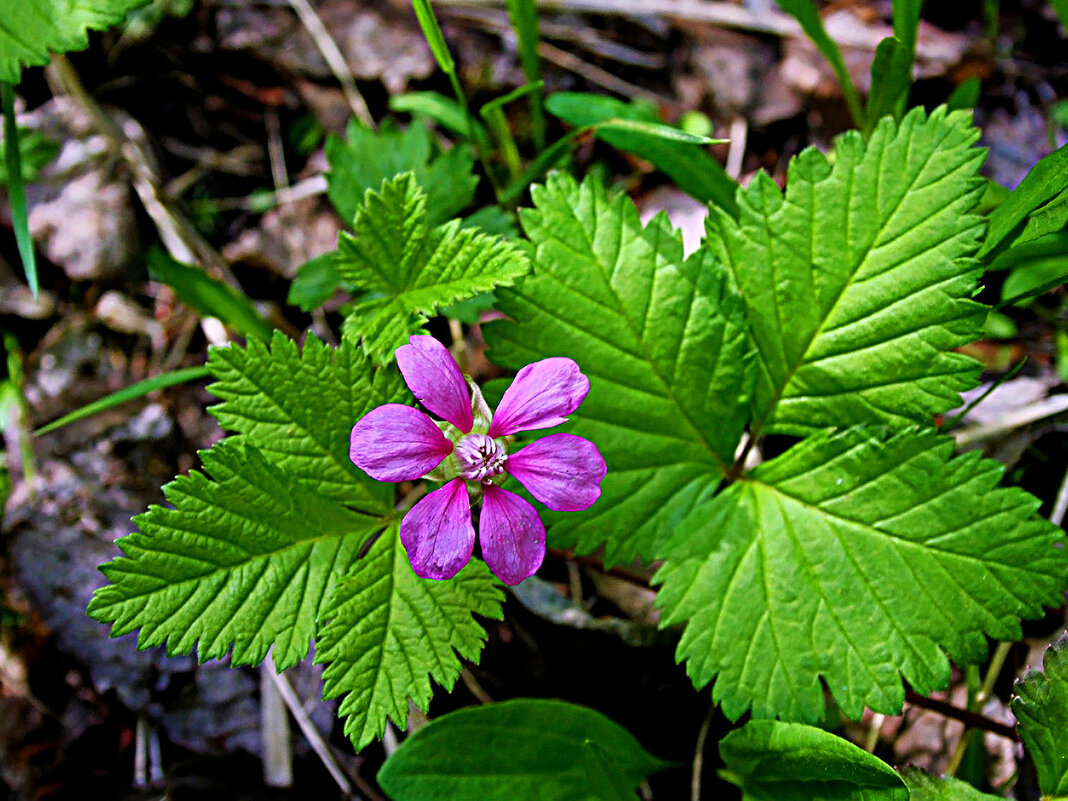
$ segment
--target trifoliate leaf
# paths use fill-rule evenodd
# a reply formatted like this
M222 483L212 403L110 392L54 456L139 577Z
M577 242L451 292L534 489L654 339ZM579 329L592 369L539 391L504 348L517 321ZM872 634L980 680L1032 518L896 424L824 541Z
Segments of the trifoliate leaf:
M328 663L323 675L325 699L344 695L338 714L345 718L344 728L358 750L383 734L387 716L402 730L406 724L410 699L421 709L426 710L432 693L431 679L450 691L462 667L458 657L477 661L487 635L472 613L500 620L503 592L482 561L472 560L455 578L442 582L417 577L413 572L395 526L389 528L354 566L350 574L340 581L321 617L327 621L317 636L316 663Z
M529 270L527 255L514 245L471 228L464 228L458 219L434 228L429 225L426 196L410 172L383 182L378 193L369 190L356 214L353 234L342 233L339 238L339 255L336 265L343 281L367 292L364 300L357 304L353 312L353 323L346 322L346 337L358 335L365 349L381 363L392 361L394 349L406 343L408 334L418 331L426 316L439 308L511 282Z
M815 149L806 150L790 164L785 198L772 180L761 173L739 196L740 213L737 220L713 208L709 219L707 244L731 270L746 300L758 361L752 425L755 431L806 434L820 428L870 422L910 423L924 421L959 404L959 392L974 386L980 365L951 350L978 338L986 309L971 301L981 269L972 257L983 233L983 220L972 213L984 189L977 173L984 152L972 146L980 133L970 125L970 113L936 110L929 118L916 108L897 127L890 118L880 122L867 145L856 131L839 138L832 163Z
M111 583L95 592L87 613L100 622L113 622L112 637L139 629L138 648L166 645L168 655L187 653L196 647L200 661L223 657L232 648L232 664L258 664L272 648L273 659L280 669L305 659L318 620L338 574L348 570L373 532L383 527L382 519L358 514L318 494L269 463L258 450L233 437L201 453L205 472L180 477L163 489L172 508L155 506L133 520L140 530L116 542L125 555L101 567Z
M1036 766L1040 789L1046 799L1068 797L1068 637L1047 651L1043 660L1044 673L1030 671L1016 687L1017 696L1011 703L1012 710L1018 721L1018 732Z
M908 801L909 793L902 779L889 765L846 740L822 729L792 723L758 720L730 732L720 743L720 753L725 765L724 777L743 788L743 801Z
M535 798L541 801L611 801L618 798L634 798L636 786L650 774L668 766L645 751L631 733L595 710L556 700L518 699L451 712L413 733L385 763L377 776L380 784L394 801L420 801L433 798L454 801L516 801Z
M359 509L384 514L393 509L393 485L371 480L349 460L350 429L369 410L386 403L411 403L411 398L396 370L374 370L371 362L352 345L343 343L335 350L308 334L302 353L291 339L276 331L269 346L251 339L245 350L235 345L210 350L208 367L218 380L207 388L222 402L209 409L223 427L241 434L292 479L304 481L322 495Z
M346 225L350 225L367 191L378 189L382 182L404 172L412 172L427 196L427 223L432 226L440 224L458 214L471 204L478 181L473 173L474 157L469 146L461 144L441 154L436 153L431 135L424 122L416 118L403 132L388 120L377 132L365 127L353 119L348 126L346 141L330 135L326 144L328 196Z
M59 53L82 50L88 46L88 29L102 30L121 22L129 10L145 4L149 0L14 0L4 3L2 22L0 20L0 81L15 84L20 81L21 66L38 66L47 64L50 52Z
M985 636L1013 641L1020 636L1019 616L1040 617L1042 603L1058 604L1068 568L1059 529L1034 515L1039 501L1017 488L997 488L1003 467L972 453L953 459L954 441L934 432L911 429L889 436L880 428L858 427L807 439L694 510L663 550L667 560L653 580L662 586L656 603L664 609L663 626L689 620L676 653L698 688L715 679L713 697L732 720L751 707L755 718L777 717L810 723L819 719L824 709L823 681L845 714L857 720L865 708L898 715L903 703L902 676L921 694L945 687L950 669L943 648L958 662L978 661L986 654Z
M908 768L900 772L910 792L910 801L997 801L999 797L981 792L965 782L949 776L937 778L915 768Z
M666 536L695 504L710 495L729 467L746 421L746 401L752 378L743 303L730 288L727 276L707 251L683 258L681 237L661 215L643 229L634 205L623 195L610 196L594 179L580 185L561 173L531 192L536 207L523 213L522 224L535 249L535 271L516 288L497 291L498 308L514 320L484 327L494 362L514 369L548 356L572 357L590 379L591 389L570 430L595 442L609 466L599 502L587 513L556 517L555 540L589 551L605 540L605 560L611 562L654 557Z

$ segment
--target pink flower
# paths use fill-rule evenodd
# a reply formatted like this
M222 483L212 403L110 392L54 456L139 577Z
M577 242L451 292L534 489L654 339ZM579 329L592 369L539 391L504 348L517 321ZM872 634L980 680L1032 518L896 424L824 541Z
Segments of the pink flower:
M397 362L406 383L425 408L448 422L438 422L412 407L390 403L368 412L351 430L350 459L375 480L396 482L427 477L448 482L416 503L403 519L400 534L415 573L424 578L451 579L470 560L475 538L471 509L472 500L482 499L479 527L482 555L492 572L511 586L536 573L545 555L545 529L535 509L521 497L498 486L510 474L552 511L587 510L598 498L607 466L593 442L564 432L546 436L509 455L508 447L515 432L553 427L565 421L588 394L589 382L572 359L557 357L545 359L522 368L492 416L476 385L466 380L445 346L431 336L411 336L408 344L396 350Z

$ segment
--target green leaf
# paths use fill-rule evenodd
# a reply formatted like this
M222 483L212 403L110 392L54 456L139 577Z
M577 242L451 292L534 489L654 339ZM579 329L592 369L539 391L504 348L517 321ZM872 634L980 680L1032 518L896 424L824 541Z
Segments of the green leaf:
M797 20L805 33L828 62L835 74L857 128L865 128L865 117L858 93L840 50L827 33L817 8L813 0L776 0L779 6Z
M277 332L269 346L251 339L246 350L234 345L209 350L208 368L218 380L207 389L222 402L209 408L223 428L240 433L293 479L303 481L324 496L356 508L384 514L393 508L393 485L370 480L349 458L350 428L368 411L386 403L412 403L411 397L395 369L374 371L369 360L346 342L334 350L309 333L301 353L295 342Z
M2 108L4 139L4 159L11 216L18 250L28 285L35 300L38 296L39 288L36 263L36 254L28 223L28 214L21 158L21 148L14 110L14 87L7 81L0 79L0 104ZM5 40L0 30L0 45ZM0 71L4 65L0 55Z
M1068 144L1042 158L1028 173L1013 192L990 214L990 223L986 238L978 256L996 255L1003 246L1011 244L1016 234L1024 227L1029 216L1038 209L1066 190L1066 176L1068 172Z
M88 29L102 30L121 22L129 10L145 4L149 0L19 0L5 3L2 23L0 27L0 82L15 84L20 81L21 66L41 66L47 64L50 52L61 53L85 49L88 45Z
M1045 798L1068 796L1068 638L1062 638L1058 644L1046 651L1043 661L1044 673L1030 672L1016 686L1017 697L1010 704L1018 722L1018 732L1036 766L1040 788Z
M886 763L844 739L821 729L797 724L772 721L752 721L739 729L734 730L721 740L719 750L726 767L725 776L743 789L743 801L908 801L909 793L899 775Z
M998 797L981 792L965 782L949 776L937 778L915 768L906 768L901 774L910 792L910 801L997 801Z
M1032 258L1012 269L1002 286L1000 308L1012 305L1019 305L1023 302L1062 285L1068 277L1068 251L1041 257Z
M790 164L785 198L773 181L761 172L739 196L740 217L736 220L712 208L706 243L731 270L746 300L758 362L756 389L752 402L753 430L803 435L825 427L867 422L911 423L925 421L960 404L958 393L975 385L979 364L951 350L975 340L981 329L986 309L971 300L981 270L970 257L982 232L982 219L970 213L984 189L976 172L984 154L972 146L978 135L965 112L946 113L943 107L926 118L921 108L909 113L899 128L890 119L881 122L867 145L856 131L845 134L837 143L832 164L814 148L806 150Z
M1067 187L1045 204L1031 212L1028 216L1027 221L1019 235L1013 241L1014 246L1034 241L1054 233L1063 231L1068 223L1068 185Z
M512 319L483 327L493 362L515 369L541 358L565 354L576 361L592 384L571 431L596 443L609 466L599 502L582 515L549 516L556 539L589 551L605 540L605 559L608 563L655 557L663 540L694 504L709 496L729 468L746 421L746 400L752 377L744 309L722 269L705 250L683 259L681 237L661 214L643 229L634 205L623 195L611 195L593 178L579 184L560 173L532 191L535 209L523 211L521 221L534 249L534 271L517 288L497 291L498 308Z
M336 251L331 251L310 259L299 267L288 294L287 303L299 307L302 311L310 312L320 307L330 299L341 285L341 278L335 263Z
M432 229L427 216L427 198L410 172L383 182L379 192L369 191L357 212L353 232L340 234L337 268L344 282L369 291L372 295L357 305L344 331L348 338L358 333L364 349L381 363L391 362L395 348L405 343L409 334L419 331L427 316L443 307L513 281L530 270L526 255L514 245L464 226L458 219Z
M435 797L455 801L512 801L535 798L541 801L610 801L617 798L635 798L635 787L651 773L668 766L646 752L629 732L592 709L556 700L517 699L484 706L467 708L445 715L412 734L386 762L378 774L379 785L396 801L424 801ZM615 795L603 795L606 781ZM619 796L619 786L625 786L629 794ZM612 778L599 775L602 770Z
M232 649L232 664L258 664L270 650L280 670L307 657L312 636L339 573L349 568L373 532L383 527L383 520L352 511L320 495L268 462L260 452L239 438L230 438L201 453L205 472L181 476L163 489L171 508L155 506L133 520L140 530L116 542L124 555L100 568L111 583L96 591L87 612L98 621L113 623L112 637L139 629L138 649L166 645L168 656L186 653L197 647L199 661L222 658Z
M266 341L271 339L274 328L258 311L250 300L230 286L209 275L202 269L180 263L159 248L151 248L147 254L148 268L151 276L173 288L181 301L203 315L217 317L243 335Z
M339 215L347 224L351 224L368 190L378 189L382 182L404 172L412 172L427 196L427 217L429 225L437 225L453 217L472 203L478 179L473 173L474 159L470 147L460 144L443 153L437 154L430 132L422 120L413 120L403 132L388 120L379 131L373 131L352 120L348 126L346 142L332 135L327 139L326 152L329 169L327 173L328 195Z
M617 149L632 153L650 162L670 177L681 190L704 202L710 202L732 214L736 214L735 192L738 185L725 172L721 165L691 141L672 141L660 135L651 135L648 125L654 125L661 135L663 126L654 107L637 101L628 103L601 95L582 93L557 92L546 100L546 110L578 128L592 128L596 136ZM638 129L626 130L621 127L620 121L640 124ZM602 125L613 120L613 125Z
M776 717L805 722L819 721L824 709L822 679L845 715L858 720L865 706L882 713L899 715L904 699L901 677L922 694L945 687L951 671L944 650L958 663L978 662L986 654L985 636L1014 641L1020 637L1019 617L1041 617L1041 604L1058 604L1068 565L1059 529L1033 515L1040 502L1017 488L996 488L1004 468L973 453L952 459L954 440L929 430L906 430L890 436L879 427L857 427L811 437L692 511L663 551L666 561L653 580L662 586L656 602L664 609L663 626L689 621L676 652L697 687L715 679L713 697L732 720L751 707L755 718Z
M317 638L316 663L328 663L323 675L325 700L345 694L338 712L345 720L344 729L358 750L383 734L387 717L403 730L409 713L409 698L425 712L432 693L431 678L449 692L461 670L460 658L477 661L487 635L472 614L501 620L503 595L497 581L481 561L473 560L455 577L447 581L426 580L415 576L399 539L399 523L385 532L339 583L321 617L325 621Z
M1068 31L1068 0L1051 0L1051 4L1059 18L1062 26Z
M970 76L960 83L953 91L947 101L947 107L952 111L974 109L979 101L981 90L981 82L978 76Z
M206 365L169 371L135 383L90 403L39 428L34 432L34 436L39 436L56 430L77 421L122 404L143 397L151 392L210 376L210 372Z

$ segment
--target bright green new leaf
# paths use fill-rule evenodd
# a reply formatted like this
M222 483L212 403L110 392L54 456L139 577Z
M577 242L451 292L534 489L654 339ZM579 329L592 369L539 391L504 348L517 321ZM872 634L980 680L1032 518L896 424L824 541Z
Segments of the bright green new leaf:
M259 312L249 298L199 268L180 263L160 248L151 248L147 255L149 273L153 278L166 284L174 289L179 299L201 314L217 317L243 335L266 341L271 338L274 328Z
M510 283L530 270L526 254L514 245L471 228L465 228L458 219L437 227L430 227L427 211L428 196L421 190L413 174L407 173L383 182L378 192L369 191L356 214L353 234L340 234L337 267L343 281L369 293L353 310L343 332L348 339L359 337L365 350L381 363L391 362L395 348L406 343L408 335L420 330L428 315L449 304Z
M405 728L409 710L409 698L421 709L426 710L432 694L430 678L449 691L462 670L459 658L477 661L487 635L472 614L501 620L503 595L498 583L481 561L473 560L455 577L447 581L426 580L415 576L399 537L398 524L386 530L340 582L320 617L328 622L321 627L317 640L316 663L328 663L323 675L325 699L343 695L338 714L345 718L344 729L358 750L383 734L387 716L400 728Z
M113 623L112 636L120 636L139 628L138 648L166 645L168 655L187 653L196 647L200 661L223 658L232 647L232 664L259 664L270 650L279 669L291 666L308 656L310 642L338 575L350 567L371 535L385 524L380 518L358 514L317 493L268 462L260 452L238 438L230 438L201 453L205 472L181 476L164 488L170 508L155 506L133 520L140 530L116 542L125 555L101 567L110 582L94 594L87 613L100 622Z
M121 22L129 10L145 4L149 0L12 0L4 3L3 14L0 24L0 81L15 84L20 81L21 66L39 66L48 63L49 53L61 53L86 49L88 45L88 29L102 30Z
M981 272L973 256L982 232L982 219L970 213L984 190L976 172L984 154L973 145L978 135L967 113L937 110L928 118L917 108L898 127L888 118L879 124L867 145L856 131L845 134L837 143L832 164L814 148L805 151L791 163L785 197L773 181L762 173L739 195L740 215L737 220L713 208L709 217L707 246L730 268L746 301L759 364L752 408L754 431L803 435L822 428L868 422L903 424L929 421L931 416L959 405L959 392L975 385L979 364L951 351L978 337L986 309L970 300Z
M222 402L209 408L223 428L239 433L291 477L303 481L319 493L338 502L380 514L388 513L393 507L393 485L370 480L349 458L350 428L367 412L385 403L411 403L411 396L395 370L373 370L372 363L351 344L343 343L335 350L309 334L301 353L296 343L277 332L269 346L251 339L246 350L235 345L210 349L208 367L218 380L207 389Z
M152 392L191 381L209 377L210 372L205 365L166 372L135 383L87 404L35 430L33 436L40 436L80 420L117 406L145 396Z
M287 303L294 305L306 312L311 312L326 303L341 285L341 278L335 263L336 253L331 251L312 258L299 267L288 292Z
M858 720L865 706L882 713L899 714L903 703L902 676L921 694L945 687L951 673L945 650L957 663L976 662L986 654L985 636L1012 641L1020 637L1019 618L1042 616L1042 604L1058 604L1068 571L1068 554L1058 546L1061 530L1034 515L1038 500L1017 488L997 488L1003 467L974 453L953 459L954 440L930 430L909 429L890 436L880 427L857 427L810 437L693 510L661 553L667 560L656 576L664 626L688 621L676 653L698 688L715 679L713 697L732 720L751 707L754 716L814 722L824 713L824 682L845 715Z
M1043 661L1044 673L1030 672L1016 686L1017 697L1012 701L1011 708L1018 721L1018 731L1036 765L1040 789L1046 798L1068 797L1068 639L1063 638L1058 644L1046 651Z
M683 259L681 237L662 214L643 229L634 205L624 195L611 195L593 178L580 185L561 173L531 192L536 208L524 211L521 222L534 248L534 272L516 288L497 291L498 308L512 319L484 327L494 362L516 369L541 358L565 355L575 360L590 379L591 389L570 430L595 442L609 467L599 502L588 512L555 517L554 537L588 551L605 541L606 562L655 558L664 539L693 506L710 495L729 468L747 419L746 400L752 380L744 307L723 270L705 250Z
M620 798L635 798L636 786L650 774L668 766L645 751L627 730L593 709L555 700L517 699L484 706L467 708L445 715L411 735L386 762L378 774L378 782L394 801L424 801L431 798L455 801L613 801Z
M412 172L427 196L427 219L429 225L438 225L458 214L471 204L479 180L473 172L474 160L470 147L460 144L443 153L438 153L430 132L422 120L413 120L403 132L388 120L377 132L367 128L352 120L349 125L345 141L332 135L327 139L326 154L330 170L326 173L329 197L344 222L350 226L367 190L377 190L384 181L404 172Z
M937 778L915 768L906 768L901 774L910 792L910 801L998 801L999 796L994 796L981 792L965 782L949 776Z
M725 765L724 777L742 787L744 801L908 801L909 793L899 775L886 763L844 739L824 730L794 723L757 720L731 732L721 740L719 750Z

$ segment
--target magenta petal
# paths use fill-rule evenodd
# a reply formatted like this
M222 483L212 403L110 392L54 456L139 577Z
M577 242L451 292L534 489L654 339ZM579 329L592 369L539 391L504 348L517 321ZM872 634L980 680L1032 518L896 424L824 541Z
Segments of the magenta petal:
M505 470L519 480L532 495L551 509L557 511L579 511L589 508L601 496L600 483L607 473L607 467L596 446L588 440L571 434L559 433L537 440L509 457L505 464Z
M429 417L412 407L396 404L387 404L376 408L359 420L351 431L349 455L354 464L376 480L393 482L417 479L434 469L453 450L453 445Z
M452 578L467 564L471 557L475 536L472 524L470 503L465 482L461 479L454 479L422 499L406 513L401 525L400 537L415 573L423 578L440 580Z
M589 392L589 381L572 359L561 357L551 357L523 367L505 393L495 413L488 434L492 437L506 436L521 431L548 428L565 422L568 415L575 411Z
M407 385L425 408L451 423L465 433L469 433L473 426L471 399L462 372L445 346L431 335L414 335L409 337L409 344L396 349L397 363Z
M508 585L516 585L535 573L542 563L545 552L545 532L544 527L535 509L521 497L491 484L484 486L484 496L480 519L479 534L483 558L492 572Z

